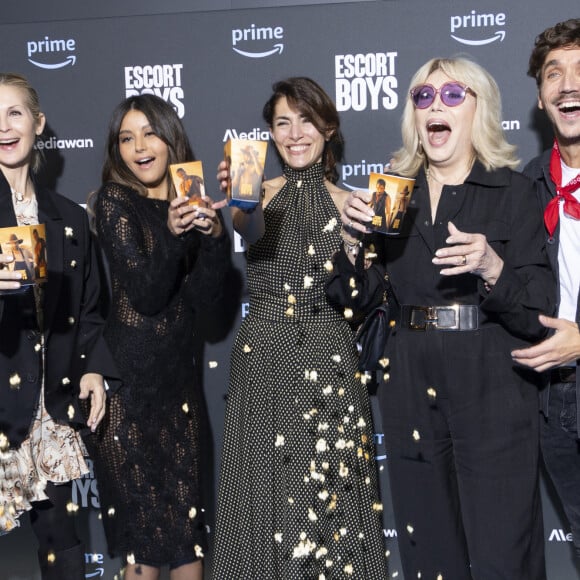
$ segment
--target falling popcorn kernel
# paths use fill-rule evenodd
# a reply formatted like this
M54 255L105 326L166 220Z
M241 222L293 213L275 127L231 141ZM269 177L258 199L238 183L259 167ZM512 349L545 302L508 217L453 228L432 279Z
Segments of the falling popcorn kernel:
M351 298L356 298L356 297L359 293L358 289L354 289L351 293Z
M326 226L324 226L323 231L329 232L333 231L336 227L338 222L336 218L332 217L334 218L331 218Z
M110 507L107 512L108 517L114 517L115 515L115 509L114 507Z
M195 554L197 558L203 558L204 556L203 550L201 546L197 545L195 545L194 548Z
M211 369L217 368L218 364L218 362L216 361L209 361L208 363L208 367Z
M291 295L288 295L288 300L287 298L288 303L292 304L296 304L297 301L295 296L293 294L289 294Z
M195 519L197 514L197 510L196 507L191 507L188 513L189 518L191 519Z
M311 521L317 521L318 519L318 517L312 508L309 508L308 511L308 519Z
M283 537L282 533L280 532L278 532L274 534L274 538L277 543L282 543Z
M71 259L70 266L72 269L76 269L77 265L77 261L73 259L72 261Z
M309 276L305 276L304 279L304 289L308 289L312 287L314 280L313 278Z
M341 362L341 358L340 354L334 354L332 357L333 362L337 363L337 364Z
M347 477L349 473L349 468L341 462L340 465L339 469L339 473L340 477Z
M130 565L134 565L136 560L135 561L135 557L133 553L130 553L128 554L126 559L128 564Z
M348 319L352 319L353 315L353 310L350 308L345 308L343 313L345 318Z
M0 432L0 451L4 452L5 451L9 448L9 442L8 438L4 433Z
M333 265L331 261L329 260L327 260L324 264L324 269L329 273L333 271Z
M293 307L289 307L285 312L285 315L289 317L294 316L294 309Z
M64 228L65 236L65 237L70 238L72 238L74 234L73 228L68 226Z
M73 406L71 405L70 404L67 411L67 415L70 421L71 420L73 419L75 415L75 411Z
M311 244L310 243L308 250L308 255L315 255L315 249L313 245Z
M285 439L284 435L280 434L279 434L276 436L275 447L280 447L284 445L285 443Z
M408 524L407 524L406 529L407 531L411 536L414 532L414 527L412 525Z
M436 390L432 387L430 387L427 389L427 393L430 398L435 399L437 395L437 394Z
M35 352L39 352L41 350L42 346L40 343L36 343L34 347Z
M362 417L358 419L357 426L358 428L362 428L366 427L366 423L364 419Z
M21 379L20 375L16 372L15 372L10 375L9 379L9 383L10 387L12 390L16 390L20 388L21 384Z
M317 452L320 453L326 452L328 450L328 446L326 440L321 438L317 442L315 447Z
M389 321L389 325L392 329L393 328L396 326L396 320L391 320Z
M183 404L182 407L183 412L187 414L189 411L189 407L187 402Z
M329 493L327 490L323 490L318 493L318 498L322 500L322 501L326 501L329 495Z
M61 382L63 386L64 384L65 386L70 384L70 379L68 377L64 377Z
M295 504L294 503L294 499L292 497L288 497L288 503L291 505Z
M56 560L56 556L54 551L50 551L47 555L47 562L50 564L54 564Z
M380 361L378 361L382 368L386 368L389 364L390 363L389 358L385 357L382 358L378 360Z
M352 278L349 278L349 287L352 288L356 288L356 281L354 277L350 277Z
M248 344L245 344L243 348L243 352L246 353L252 352L250 351L252 350L251 348Z
M415 441L419 441L420 439L420 435L418 431L417 430L413 430L412 436Z
M373 511L380 512L384 511L383 510L383 504L380 502L374 502L372 506Z
M354 571L353 566L352 564L346 564L343 569L345 573L345 574L349 575L349 576L353 574Z
M74 513L78 512L79 508L79 505L71 501L69 501L66 506L66 509L68 513Z
M322 391L324 395L328 395L332 393L333 389L331 385L326 385L328 386L324 387Z

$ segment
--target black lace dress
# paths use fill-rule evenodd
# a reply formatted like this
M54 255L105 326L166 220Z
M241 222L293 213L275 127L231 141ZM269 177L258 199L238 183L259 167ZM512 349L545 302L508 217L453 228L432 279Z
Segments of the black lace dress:
M206 547L206 534L200 497L200 445L199 441L201 387L197 385L194 364L194 335L196 312L216 305L222 290L230 250L227 235L214 239L192 232L183 239L173 237L166 226L168 202L142 197L134 190L110 182L99 190L95 210L98 237L110 268L112 304L104 335L115 358L123 383L119 392L112 397L96 448L96 466L102 512L109 550L112 555L125 555L129 561L156 566L188 562L203 557Z

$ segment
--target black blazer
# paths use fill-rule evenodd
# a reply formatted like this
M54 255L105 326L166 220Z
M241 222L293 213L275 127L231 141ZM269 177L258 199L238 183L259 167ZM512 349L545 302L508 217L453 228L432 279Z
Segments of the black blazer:
M30 289L23 293L0 295L0 433L6 436L11 447L16 448L27 435L38 399L44 374L45 386L45 406L54 419L63 420L79 427L87 421L78 404L79 382L83 373L92 372L104 375L113 390L120 385L115 365L102 336L104 322L99 311L100 277L86 213L77 203L37 185L36 189L39 223L45 223L48 276L44 294L44 334L46 361L44 372L41 366L41 358L38 351L41 339L33 314L33 294ZM15 226L16 222L9 184L0 171L0 227Z
M549 167L551 152L551 148L539 156L530 161L524 169L524 173L533 179L536 184L536 189L541 211L543 211L548 203L556 194L556 187L550 177ZM552 268L556 276L557 281L559 281L559 265L558 261L559 239L559 234L560 230L559 221L554 234L551 238L546 230L545 233L546 251ZM544 413L547 417L548 411L549 386L541 392L541 406ZM580 360L576 360L576 394L577 406L580 407L580 379L579 370ZM580 324L580 291L577 300L577 305L575 322ZM577 424L578 432L580 435L580 408L577 408ZM560 293L559 284L557 284L557 303L560 304ZM546 383L548 383L547 372L546 374Z

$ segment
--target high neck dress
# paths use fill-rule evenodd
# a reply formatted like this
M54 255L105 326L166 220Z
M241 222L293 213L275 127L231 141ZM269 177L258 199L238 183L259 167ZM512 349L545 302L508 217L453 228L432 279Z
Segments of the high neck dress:
M283 170L287 182L264 209L265 233L248 251L247 280L250 296L250 313L242 322L232 353L231 377L227 405L217 519L213 577L217 580L246 579L386 579L385 553L382 540L381 511L374 461L372 423L367 391L356 372L356 351L351 330L343 314L327 302L324 289L331 258L340 246L340 215L325 185L321 164L303 171Z

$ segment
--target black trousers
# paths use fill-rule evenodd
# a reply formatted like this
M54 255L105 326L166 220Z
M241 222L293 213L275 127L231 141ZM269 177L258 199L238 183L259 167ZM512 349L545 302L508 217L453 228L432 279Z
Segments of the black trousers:
M379 388L393 503L398 533L398 541L405 578L469 580L542 580L546 579L541 506L538 482L539 437L538 430L539 415L537 390L514 370L504 341L493 328L487 337L483 331L455 332L399 330L391 349L391 379Z

